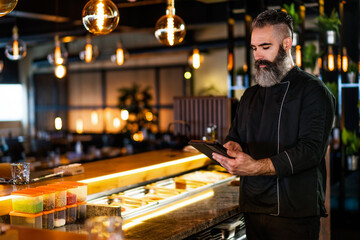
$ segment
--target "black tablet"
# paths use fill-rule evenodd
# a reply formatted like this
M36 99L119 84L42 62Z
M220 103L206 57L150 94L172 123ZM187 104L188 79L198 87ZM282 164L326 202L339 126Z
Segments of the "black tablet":
M206 141L196 140L192 140L188 143L198 150L207 156L211 159L216 160L212 158L212 153L215 152L229 158L234 158L227 154L227 149L220 144L220 143L213 141Z

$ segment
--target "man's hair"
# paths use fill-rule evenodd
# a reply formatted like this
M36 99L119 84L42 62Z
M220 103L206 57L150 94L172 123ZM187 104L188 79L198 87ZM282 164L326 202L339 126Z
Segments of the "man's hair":
M252 24L252 28L262 28L268 25L274 26L278 26L278 28L283 36L287 36L290 30L290 36L292 39L293 33L293 21L292 17L288 14L284 12L279 10L271 9L272 10L267 10L261 13L253 20Z

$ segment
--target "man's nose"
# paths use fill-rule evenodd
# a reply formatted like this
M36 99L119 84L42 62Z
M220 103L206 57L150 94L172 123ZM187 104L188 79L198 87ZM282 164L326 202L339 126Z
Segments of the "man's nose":
M259 60L263 60L264 58L262 54L258 51L255 51L253 52L255 61Z

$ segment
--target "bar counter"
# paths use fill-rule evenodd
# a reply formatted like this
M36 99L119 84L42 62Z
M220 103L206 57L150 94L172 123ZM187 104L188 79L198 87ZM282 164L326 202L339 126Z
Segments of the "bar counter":
M16 190L44 185L64 180L67 181L78 181L88 183L88 195L104 192L151 180L162 177L166 177L208 165L212 161L203 154L178 151L167 149L162 150L152 151L127 156L87 163L83 164L85 172L82 174L71 176L65 176L62 178L58 178L25 185L0 185L0 215L6 215L12 210L10 193Z
M0 185L0 215L7 215L11 210L11 192L19 189L44 185L64 180L88 182L88 197L109 191L160 178L171 176L211 164L211 160L202 154L177 151L166 149L127 156L83 164L86 173L78 175L37 182L25 186L9 185ZM221 222L239 213L238 208L238 202L239 194L238 187L231 186L226 182L189 197L185 198L143 215L125 220L123 226L125 234L125 239L184 239ZM71 224L62 229L47 230L31 229L18 226L11 226L12 230L18 231L19 239L38 240L51 238L58 239L88 239L82 224Z

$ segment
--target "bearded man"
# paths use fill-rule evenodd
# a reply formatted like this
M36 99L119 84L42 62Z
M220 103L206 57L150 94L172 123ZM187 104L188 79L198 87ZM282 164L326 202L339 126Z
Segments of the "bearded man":
M328 215L324 206L326 183L326 175L325 156L327 148L329 135L332 127L335 109L335 98L328 90L322 81L294 66L291 54L293 27L291 17L286 13L275 10L267 10L257 16L252 25L251 45L255 60L256 74L255 78L257 85L248 88L240 100L235 117L233 121L224 145L230 158L214 153L213 157L232 174L240 176L240 199L239 206L245 217L247 239L319 239L320 217Z

